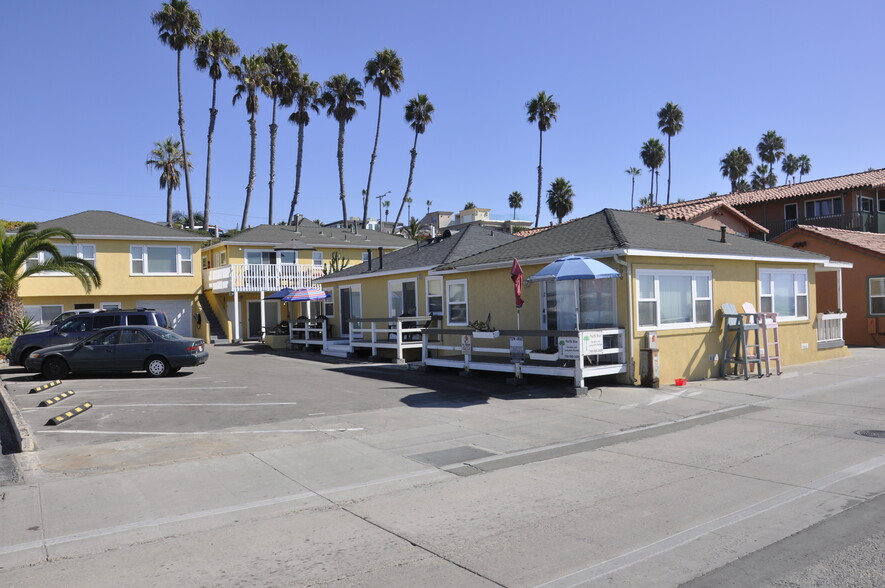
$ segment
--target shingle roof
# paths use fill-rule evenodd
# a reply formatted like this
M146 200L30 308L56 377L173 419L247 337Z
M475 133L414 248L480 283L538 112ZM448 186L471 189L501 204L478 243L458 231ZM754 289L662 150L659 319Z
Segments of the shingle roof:
M433 267L458 260L498 246L518 240L518 237L497 230L472 224L461 231L455 231L448 237L441 237L387 253L382 256L383 268L379 266L378 259L372 258L372 271L368 271L368 263L363 263L340 271L325 277L335 279L372 274L378 272L404 271L414 268L422 268Z
M870 171L804 182L748 192L727 194L723 197L725 201L733 206L791 198L879 186L885 186L885 169Z
M59 218L37 223L39 229L55 227L66 229L78 238L83 236L96 237L118 238L135 237L149 239L192 241L203 242L209 237L197 235L191 232L172 228L113 212L90 210Z
M246 230L223 241L228 244L280 244L294 240L293 245L297 248L300 244L303 248L320 247L362 247L366 248L382 246L386 248L407 246L410 242L402 237L378 231L358 229L355 234L349 229L322 226L307 220L302 220L299 224L297 233L294 226L264 224Z
M797 232L807 232L826 239L859 248L881 256L885 256L885 234L873 233L807 225L798 225L789 231L777 237L778 241L786 242L795 237Z
M825 260L824 256L737 235L729 234L724 244L720 242L720 231L669 219L659 220L657 216L640 212L605 209L599 212L518 240L442 266L436 269L463 269L470 266L503 264L512 260L551 259L571 254L586 254L638 250L664 252L695 257L716 256L792 259L799 261L819 262Z
M719 208L723 208L760 232L769 233L768 229L757 223L736 209L724 200L724 196L717 195L699 199L641 208L637 211L658 214L665 214L670 218L689 222L702 215Z
M556 225L552 225L546 226L526 229L513 233L518 237L522 238L543 232L552 228ZM561 224L566 224L572 222L577 219L572 219Z

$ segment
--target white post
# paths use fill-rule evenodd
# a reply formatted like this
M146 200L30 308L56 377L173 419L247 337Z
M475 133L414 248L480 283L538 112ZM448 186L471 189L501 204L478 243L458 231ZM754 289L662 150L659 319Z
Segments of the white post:
M404 361L402 346L403 333L402 332L402 324L401 318L397 317L395 318L396 324L396 359L397 363L403 363Z
M839 312L846 312L843 306L842 289L842 275L841 268L837 268L837 304Z
M260 339L263 343L266 331L265 303L264 300L264 290L259 290L260 317L261 326Z
M240 328L239 305L238 290L234 290L233 294L234 296L234 317L233 342L240 343Z

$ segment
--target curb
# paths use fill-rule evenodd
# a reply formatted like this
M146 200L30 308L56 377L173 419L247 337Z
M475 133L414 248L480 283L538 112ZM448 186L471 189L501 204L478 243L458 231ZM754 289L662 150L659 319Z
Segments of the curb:
M30 452L38 450L33 436L18 408L10 396L9 396L4 383L0 380L0 403L2 407L13 427L16 439L17 438L21 452Z

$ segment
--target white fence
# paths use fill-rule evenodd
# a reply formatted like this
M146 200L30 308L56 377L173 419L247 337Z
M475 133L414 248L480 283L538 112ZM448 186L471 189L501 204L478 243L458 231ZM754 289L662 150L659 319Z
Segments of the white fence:
M231 264L209 269L203 271L203 281L205 290L213 290L217 292L255 292L259 291L272 292L285 288L306 288L313 285L313 280L322 276L323 268L319 266L299 264Z
M845 313L833 313L829 314L817 314L817 336L819 347L821 344L833 346L838 344L840 346L844 344L843 337L843 320L848 315Z

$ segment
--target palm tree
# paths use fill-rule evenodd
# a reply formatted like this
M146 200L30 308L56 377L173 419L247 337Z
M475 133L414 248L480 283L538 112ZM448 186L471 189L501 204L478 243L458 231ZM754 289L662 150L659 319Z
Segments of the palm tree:
M789 182L790 177L795 175L799 168L799 164L798 157L793 154L787 154L784 158L782 164L782 170L785 174L785 185Z
M649 195L645 197L641 197L638 201L639 208L650 207L655 205L654 196L653 194L649 194Z
M247 112L249 116L248 120L250 132L250 166L243 215L240 229L244 230L248 225L248 215L252 191L254 187L257 134L255 117L259 110L259 90L266 76L266 64L260 55L242 56L239 65L231 64L228 60L224 61L230 77L238 81L232 101L234 106L240 99L244 99Z
M777 178L771 169L767 164L759 164L752 173L750 186L754 191L776 186L777 182Z
M469 201L464 204L464 206L462 210L468 210L472 209L476 207L475 203L473 201Z
M340 198L342 207L343 221L348 222L344 176L344 143L345 125L352 120L356 113L356 106L365 107L365 103L362 99L363 89L359 81L354 78L348 78L346 74L338 74L332 76L325 84L323 93L320 99L320 104L326 108L327 116L333 117L339 124L337 153L339 174Z
M51 239L64 239L70 243L74 243L75 239L69 231L59 228L48 228L39 230L35 223L25 223L17 228L16 232L8 235L5 226L0 225L0 338L16 335L16 325L25 317L23 304L18 292L22 280L32 275L47 271L62 272L72 275L78 279L87 293L101 285L101 278L95 267L88 261L72 256L63 256ZM42 259L36 256L42 253Z
M523 199L521 192L517 191L512 191L508 197L508 202L509 206L513 211L513 218L515 221L516 215L516 210L522 207Z
M172 223L175 228L189 228L187 225L188 221L187 214L182 211L178 210L172 212ZM198 212L194 212L194 219L196 224L206 226L202 214Z
M186 165L192 167L191 163L186 160L179 141L175 140L170 136L161 142L156 142L145 163L150 168L160 172L159 184L161 189L167 189L166 222L166 226L171 227L173 223L172 212L172 191L180 187L180 170L184 169ZM188 215L188 226L193 229L194 216L192 210Z
M427 214L431 213L430 212L430 208L432 204L432 202L431 200L427 200L426 202L427 210Z
M625 173L631 177L631 211L634 207L635 180L635 178L641 175L641 169L636 167L630 167L625 170Z
M385 49L375 52L375 57L366 62L364 69L365 73L364 82L367 86L371 83L378 91L379 95L376 131L373 149L371 157L366 190L363 205L362 228L366 227L368 211L368 201L371 188L373 169L376 160L380 129L383 98L390 97L393 91L399 92L404 81L403 68L403 62L394 49Z
M810 173L811 169L811 164L810 160L808 156L804 154L797 157L798 162L799 182L802 183L802 177Z
M308 74L304 73L299 76L293 76L289 81L291 88L286 94L285 101L280 102L285 106L295 105L296 110L290 114L289 121L298 126L298 140L296 166L296 177L294 191L287 223L291 225L293 221L295 209L300 192L300 187L304 137L304 130L310 121L309 109L319 114L319 106L320 84L315 81L311 81Z
M262 92L272 100L272 119L269 126L270 144L269 201L268 224L273 224L273 204L275 173L275 155L277 126L276 121L277 103L282 100L289 103L288 94L291 88L290 79L299 76L298 65L298 58L287 50L287 44L279 43L264 49L262 55L266 68L266 75L260 87Z
M640 153L640 157L644 165L649 169L651 178L650 191L650 195L653 202L655 202L654 193L654 188L655 172L663 164L665 157L665 150L661 142L655 138L651 138L643 144Z
M210 211L210 186L211 150L216 118L218 112L216 108L217 82L222 76L222 60L232 58L239 54L240 49L236 43L227 35L225 30L216 28L203 34L196 42L195 66L201 71L208 69L212 84L212 100L210 110L207 150L205 188L203 220L204 229L208 230Z
M417 154L417 144L418 136L426 131L427 125L431 123L435 109L432 103L428 99L427 95L419 93L416 98L411 98L405 107L405 119L409 125L415 132L413 146L410 152L411 156L409 174L406 188L404 196L395 219L392 232L394 232L402 212L403 206L409 197Z
M547 193L547 202L548 208L552 214L556 216L558 220L558 224L562 224L562 218L570 213L573 209L573 199L575 196L572 184L564 178L558 176L551 184L551 186Z
M737 192L736 186L740 179L744 178L747 174L752 163L752 157L748 150L742 147L738 147L728 152L720 161L720 170L723 177L729 179L731 183L731 192Z
M667 154L668 168L667 191L667 204L670 203L671 172L671 158L672 160L671 141L672 137L680 132L683 127L683 113L678 104L667 102L658 112L658 128L662 133L668 137Z
M192 167L187 160L183 106L183 98L181 86L181 54L184 48L193 46L201 34L201 25L199 13L191 8L187 0L171 0L163 4L161 9L151 15L152 24L158 28L158 37L161 42L175 51L177 55L178 115L178 122L180 130L181 148L184 155L184 166L189 225L193 226L193 210L189 177L189 171Z
M420 241L421 239L421 227L417 220L413 216L407 225L404 225L400 233L406 238L411 240Z
M408 197L406 198L407 208L407 217L411 219L411 211L410 213L411 208L411 204L413 201L412 197Z
M752 189L750 183L744 178L740 178L734 185L732 192L736 193L740 193L749 191Z
M384 217L385 224L388 220L389 212L389 209L391 204L390 200L383 200L382 204L384 208L385 214L384 212L385 218Z
M528 101L525 105L527 112L527 119L529 123L537 123L539 131L539 156L536 213L535 224L536 229L539 225L540 211L541 207L542 173L543 133L551 127L552 121L557 120L557 115L560 105L554 101L552 95L547 95L545 91L540 91L537 96Z
M760 160L764 163L768 164L769 171L773 176L774 164L782 158L785 154L785 140L774 131L770 130L763 135L757 145L757 151Z

